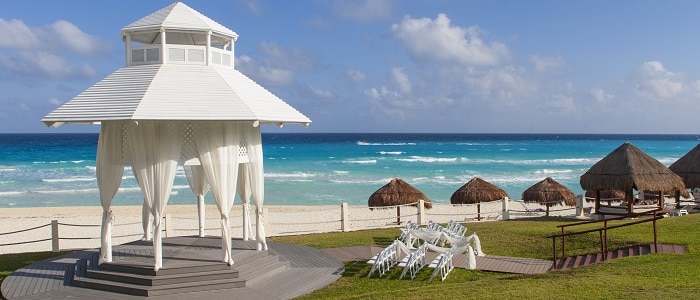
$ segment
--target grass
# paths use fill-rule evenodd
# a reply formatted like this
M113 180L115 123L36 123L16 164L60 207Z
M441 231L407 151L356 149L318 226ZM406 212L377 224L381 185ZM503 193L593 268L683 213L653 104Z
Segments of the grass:
M494 299L512 298L537 299L571 298L600 299L658 298L695 299L700 295L700 286L695 282L700 276L700 255L695 251L700 245L700 215L692 215L679 218L669 218L658 221L659 243L685 245L688 253L684 255L660 254L612 260L590 266L535 275L517 275L455 269L444 281L427 282L432 270L426 269L421 271L415 281L398 280L401 269L395 268L382 278L366 278L370 268L365 262L345 263L346 270L342 278L327 287L305 296L301 299L394 299L398 297L409 299L437 298L442 299L460 299L471 298ZM484 253L496 255L551 259L551 241L543 237L558 232L556 226L572 222L561 218L537 218L497 222L470 223L466 226L480 236ZM277 237L273 240L303 244L319 248L372 244L387 245L397 236L398 229L383 229L343 233L330 233L319 235ZM614 249L653 242L652 223L646 223L608 231L609 248ZM567 240L567 256L599 252L598 233L576 236ZM580 227L577 231L594 227L589 225Z
M415 280L397 280L402 269L394 268L382 278L366 278L371 266L364 262L351 262L345 264L346 269L342 277L334 283L302 298L307 299L413 299L437 298L442 299L456 299L473 298L494 299L513 298L536 299L571 298L598 299L659 298L694 299L700 295L700 287L695 280L700 277L700 254L695 250L700 248L700 214L670 218L658 221L659 243L685 245L688 253L684 255L659 254L617 259L589 266L534 275L518 275L473 271L457 268L443 281L427 282L432 270L424 268ZM555 226L572 222L565 219L553 217L478 223L468 223L469 232L477 232L481 240L486 254L551 259L551 241L543 236L559 232ZM268 239L323 248L362 245L388 245L399 235L398 228L276 237ZM651 223L610 230L608 236L610 249L653 242ZM16 268L56 255L60 253L33 253L0 255L0 279L5 277ZM598 233L579 236L567 240L567 256L599 252ZM580 230L592 227L584 226Z

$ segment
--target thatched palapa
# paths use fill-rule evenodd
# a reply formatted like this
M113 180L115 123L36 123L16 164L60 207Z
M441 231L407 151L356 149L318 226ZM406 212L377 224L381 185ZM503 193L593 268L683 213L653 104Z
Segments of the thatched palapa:
M628 205L627 214L633 214L633 190L644 191L671 191L680 193L686 189L682 178L661 163L627 141L591 167L580 179L580 183L583 189L588 191L607 190L620 190L625 192L625 199ZM607 214L622 214L617 212L605 212L601 211L600 199L596 199L596 212ZM659 209L663 208L664 201L659 201Z
M680 191L686 189L682 178L661 163L630 143L626 142L595 164L584 174L580 177L580 184L584 190L615 190L630 191L633 189L640 190L659 191Z
M523 202L536 202L543 205L552 206L556 204L560 204L564 201L567 206L575 206L576 196L571 190L556 181L550 177L548 177L543 180L535 184L524 191L522 195Z
M413 204L417 203L420 200L424 200L424 208L432 208L430 201L423 193L406 182L399 178L395 178L387 184L380 188L371 195L368 200L368 206L373 207L397 206L397 223L400 224L400 205Z
M508 194L502 189L478 177L475 177L461 187L452 194L451 199L451 204L472 204L482 202L489 202L503 199L504 197L508 197Z
M691 150L671 165L669 169L678 175L683 179L686 188L700 188L700 143Z
M451 204L477 204L477 220L481 220L481 215L480 202L488 202L500 200L509 195L506 192L500 188L478 177L475 177L455 191L451 197Z

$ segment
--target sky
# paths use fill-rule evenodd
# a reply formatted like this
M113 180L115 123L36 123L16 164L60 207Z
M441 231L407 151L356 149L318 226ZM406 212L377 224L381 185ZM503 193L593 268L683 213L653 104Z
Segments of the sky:
M429 0L301 0L297 1L247 0L183 1L184 3L237 33L235 67L313 120L308 128L296 125L263 129L272 132L563 133L623 133L700 134L700 17L700 1L589 0L581 1L536 0L532 1ZM173 1L11 0L0 2L0 133L98 132L96 125L65 125L59 128L47 128L39 121L45 115L126 64L120 32L123 27L173 3Z

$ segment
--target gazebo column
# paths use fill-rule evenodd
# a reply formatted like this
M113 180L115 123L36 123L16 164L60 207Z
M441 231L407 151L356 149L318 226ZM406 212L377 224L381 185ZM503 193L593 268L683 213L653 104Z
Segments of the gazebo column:
M211 40L212 32L211 30L207 32L206 37L206 43L205 47L206 57L205 56L207 66L211 65L211 59L212 61L211 54Z
M202 237L206 236L205 229L205 218L206 220L204 197L208 190L209 190L209 186L206 180L206 176L201 165L186 165L184 168L186 177L191 190L197 199L198 216L198 220L199 236Z
M166 32L164 28L162 28L160 29L161 39L161 62L162 64L166 64L167 62L167 58L166 39Z
M131 66L132 64L132 60L131 41L131 33L126 33L124 43L125 41L125 43L126 66Z
M244 242L250 240L250 230L251 226L250 217L250 202L251 193L248 172L248 163L240 163L238 171L238 194L241 199L242 203L242 234Z

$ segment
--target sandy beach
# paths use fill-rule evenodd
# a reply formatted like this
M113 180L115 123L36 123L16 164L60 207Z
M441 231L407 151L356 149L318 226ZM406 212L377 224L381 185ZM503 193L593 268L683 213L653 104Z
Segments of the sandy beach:
M26 252L51 251L52 220L56 220L59 225L60 249L98 248L100 243L101 206L80 206L76 207L9 208L0 208L0 254ZM279 206L271 205L265 207L266 214L265 219L267 236L294 235L323 232L341 231L341 205L325 206ZM116 206L112 208L114 215L113 244L121 244L142 238L141 206ZM347 231L387 227L396 227L396 209L370 209L365 206L348 206L349 227ZM170 205L165 208L170 220L169 229L172 236L198 235L197 205ZM464 205L434 204L432 209L425 210L425 221L434 220L440 222L455 220L467 223L476 221L477 205ZM511 218L545 215L543 212L525 212L544 208L538 204L510 201ZM206 219L205 226L207 235L220 236L219 213L214 205L207 205L206 210ZM502 220L502 201L481 204L482 221ZM232 237L237 238L243 237L241 205L235 205L230 214ZM417 221L417 208L409 206L401 208L401 221ZM555 206L549 214L555 216L575 216L574 207ZM255 229L255 218L254 213L251 217L253 233ZM41 242L22 243L28 241L46 240ZM584 205L591 206L592 202ZM6 244L23 243L16 245Z

